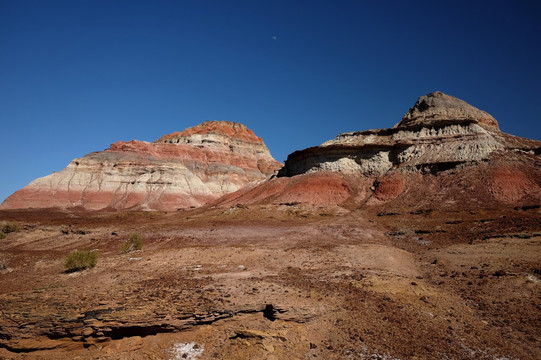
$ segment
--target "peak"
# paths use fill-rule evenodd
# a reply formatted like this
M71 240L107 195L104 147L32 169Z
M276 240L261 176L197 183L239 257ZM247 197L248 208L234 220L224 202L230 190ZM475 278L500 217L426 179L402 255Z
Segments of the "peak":
M394 128L417 126L432 126L441 123L446 123L461 122L467 120L476 122L485 129L493 131L500 131L497 121L491 115L484 111L480 110L464 101L452 96L436 91L420 97L412 108L407 112L399 123Z
M183 131L187 131L191 129L195 129L199 130L203 132L208 131L208 132L215 131L219 131L225 129L248 130L246 126L240 123L230 121L226 121L212 120L210 121L206 121L196 126L189 128Z
M180 132L176 132L166 135L155 141L157 143L174 142L178 143L180 138L188 138L199 135L203 136L206 135L219 135L247 142L262 143L261 138L255 135L253 131L249 129L243 124L229 121L207 121L198 125L186 129Z

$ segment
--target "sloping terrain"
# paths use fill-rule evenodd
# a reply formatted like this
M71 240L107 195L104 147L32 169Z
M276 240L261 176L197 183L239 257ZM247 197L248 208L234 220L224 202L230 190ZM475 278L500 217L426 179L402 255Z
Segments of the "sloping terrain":
M168 207L168 211L104 211L0 210L0 220L15 224L0 242L0 358L57 359L386 359L541 359L541 142L501 133L494 117L458 99L438 92L421 97L394 128L346 133L319 146L292 153L279 173L264 181L246 182L213 198L197 198L188 208ZM200 157L212 146L238 136L228 154L245 154L238 158L227 157L228 167L221 173L231 184L239 173L246 175L256 168L252 181L276 168L262 147L243 149L251 133L238 129L231 135L231 127L209 130L221 124L209 124L164 137L154 144L122 143L100 154L140 153L162 152L196 147L182 162L204 170L198 179L211 179L210 166L198 167ZM90 270L66 272L62 261L76 248L98 253L98 264ZM133 232L144 240L143 249L125 253L125 243ZM159 209L169 203L159 195L154 202L144 202L143 209ZM254 160L253 153L262 155L262 161ZM243 166L248 157L256 162ZM129 150L143 145L144 151Z
M1 209L47 208L97 210L173 210L200 206L214 200L227 193L235 191L252 182L266 179L283 165L273 159L262 140L242 124L223 121L209 121L194 127L162 137L153 143L141 141L117 142L105 151L95 152L74 160L62 171L37 179L8 198L0 205Z
M379 205L347 214L338 208L313 207L300 204L276 205L240 205L222 209L197 209L171 213L153 212L85 214L30 212L0 212L0 218L18 222L23 228L0 241L0 255L6 268L1 271L0 358L61 358L146 359L219 358L302 359L306 358L351 359L538 359L541 355L540 319L541 263L541 215L539 207L487 209L466 208L461 211L440 209L389 209ZM66 274L61 262L73 249L95 249L100 255L95 269ZM122 253L121 246L133 230L146 239L142 251Z
M393 128L344 133L319 146L297 151L289 155L278 177L257 186L247 187L222 199L227 206L234 202L253 204L299 202L317 205L336 205L351 209L392 201L389 206L401 205L420 206L432 202L444 207L479 206L498 206L506 204L528 205L541 203L541 142L502 133L499 129L497 121L490 115L454 97L439 92L435 92L419 98L417 102Z

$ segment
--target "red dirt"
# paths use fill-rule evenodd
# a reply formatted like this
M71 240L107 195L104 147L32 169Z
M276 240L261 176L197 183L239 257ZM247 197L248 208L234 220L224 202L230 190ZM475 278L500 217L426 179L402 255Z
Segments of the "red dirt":
M352 195L352 190L346 178L339 174L333 173L318 172L291 177L275 178L269 181L260 183L250 187L242 189L237 192L222 197L219 201L220 206L230 206L238 203L243 204L272 204L276 205L286 203L305 203L314 206L336 206L344 203Z
M527 195L533 195L541 193L541 188L523 172L516 168L504 167L497 167L492 170L492 181L490 185L490 191L493 196L499 200L510 203L515 202Z
M403 176L395 175L384 177L377 180L377 184L374 194L377 199L385 201L393 199L397 197L404 191L405 187L405 180Z
M541 211L539 207L414 208L394 205L393 201L350 212L336 207L316 207L292 203L281 205L242 205L222 208L172 212L61 213L49 211L17 212L0 211L1 220L16 221L22 229L0 240L0 261L6 265L0 276L0 358L56 359L60 358L101 359L181 359L184 354L198 354L197 359L290 359L294 358L355 359L498 359L537 359L541 357L541 268ZM74 249L95 249L100 254L96 268L69 274L63 272L62 260ZM133 230L146 239L142 251L125 254L119 248ZM328 176L329 183L340 195L341 181ZM274 182L282 191L290 184Z

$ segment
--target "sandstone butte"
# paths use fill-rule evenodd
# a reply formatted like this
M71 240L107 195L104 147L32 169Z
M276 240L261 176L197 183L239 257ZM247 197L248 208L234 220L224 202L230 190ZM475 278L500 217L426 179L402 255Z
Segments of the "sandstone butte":
M338 206L348 209L381 204L392 205L450 207L475 205L496 206L503 204L536 204L541 200L541 142L502 133L497 122L489 113L478 109L457 98L437 91L420 98L393 128L343 133L319 146L297 151L289 155L283 167L271 157L263 142L243 125L226 122L207 122L179 133L164 136L153 143L137 141L115 143L109 149L76 159L63 171L36 180L7 199L0 209L57 207L64 208L156 210L167 210L211 204L224 207L239 204L283 204L302 203L314 206ZM277 176L270 176L278 169Z
M263 141L244 125L238 123L222 121L208 121L194 127L164 136L152 143L142 141L116 142L108 149L75 159L63 170L35 180L9 197L0 205L0 209L50 208L96 210L175 210L181 208L197 207L212 201L223 195L237 190L250 183L266 179L283 165L274 160Z
M434 92L420 98L393 128L343 133L319 146L297 151L289 155L284 166L275 178L257 186L249 186L220 200L223 205L269 203L283 204L304 203L319 206L337 206L354 209L360 206L385 205L389 208L395 206L428 206L434 208L479 205L496 207L505 204L538 204L541 199L541 142L511 135L501 132L497 121L489 114L476 108L457 98L438 92Z

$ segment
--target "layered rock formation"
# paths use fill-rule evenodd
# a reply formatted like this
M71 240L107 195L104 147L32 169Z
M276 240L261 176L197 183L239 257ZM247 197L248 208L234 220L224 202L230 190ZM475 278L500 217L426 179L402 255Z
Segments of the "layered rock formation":
M228 205L239 203L307 203L319 206L337 205L349 208L395 201L413 206L425 203L440 206L483 203L487 205L540 203L541 199L541 142L509 135L500 131L498 123L491 115L456 98L438 91L420 98L393 128L343 133L321 145L291 153L284 166L273 159L261 139L243 125L229 122L209 122L162 137L153 143L140 141L118 142L105 151L93 153L72 161L65 170L36 180L7 199L0 209L57 207L61 208L165 210L200 206L209 203ZM278 176L263 183L256 182L265 179L279 169Z
M459 99L441 92L434 92L424 96L420 97L415 104L404 116L401 122L395 125L395 128L410 128L415 126L422 127L426 127L432 125L441 125L445 123L451 124L455 123L459 124L466 120L472 120L485 129L492 131L500 131L497 121L489 114L484 111L478 109Z
M416 103L393 128L344 133L321 145L292 153L279 173L279 179L264 188L248 189L246 195L236 198L240 202L248 202L263 198L259 194L266 194L266 201L280 202L286 200L320 204L318 193L337 194L333 199L325 198L325 204L330 205L356 206L392 200L398 197L411 204L430 200L444 204L462 201L466 203L474 201L487 203L524 201L537 202L541 199L541 142L512 136L501 132L497 122L492 116L454 97L439 92L435 92L419 98ZM329 173L335 174L331 181L327 178Z
M283 165L273 159L263 141L242 124L222 121L209 121L194 127L162 137L153 143L142 141L117 142L105 151L95 152L73 160L65 169L34 181L5 200L0 209L39 208L78 208L90 210L111 209L155 210L172 210L180 208L196 207L209 202L223 195L237 190L251 182L263 180Z

